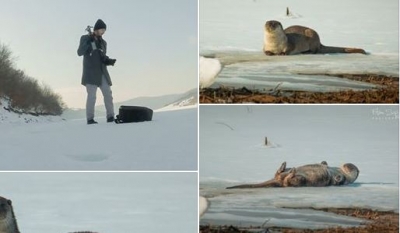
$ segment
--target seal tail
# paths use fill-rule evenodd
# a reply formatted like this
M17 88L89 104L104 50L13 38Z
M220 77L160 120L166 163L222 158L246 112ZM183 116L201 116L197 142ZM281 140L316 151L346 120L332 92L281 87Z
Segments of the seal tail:
M228 187L225 189L237 189L254 188L261 188L278 187L282 187L282 185L278 182L276 180L272 179L262 183L256 184L246 184L234 186Z
M354 53L367 54L365 51L365 50L358 48L353 48L339 47L327 46L321 45L319 50L318 53L326 54L333 53Z

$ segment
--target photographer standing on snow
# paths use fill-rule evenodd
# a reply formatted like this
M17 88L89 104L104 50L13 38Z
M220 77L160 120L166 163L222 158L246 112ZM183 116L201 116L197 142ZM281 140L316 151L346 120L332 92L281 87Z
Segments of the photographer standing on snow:
M106 55L107 45L106 41L102 37L106 30L106 24L100 19L98 19L94 27L94 32L90 32L90 27L88 28L89 34L87 35L83 35L80 39L80 43L77 52L79 56L83 56L83 66L82 85L86 86L87 94L86 110L87 124L98 124L94 119L94 115L97 89L99 87L103 94L106 111L107 122L114 122L114 110L112 93L111 88L112 83L107 68L108 65L114 65L117 59L111 59Z

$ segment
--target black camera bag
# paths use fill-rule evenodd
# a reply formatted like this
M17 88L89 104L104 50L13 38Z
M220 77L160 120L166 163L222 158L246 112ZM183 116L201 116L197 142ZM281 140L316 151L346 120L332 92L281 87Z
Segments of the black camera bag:
M152 119L153 114L153 110L146 107L138 106L120 106L119 111L119 115L117 115L115 121L117 124L120 123L141 122L146 121L151 121Z

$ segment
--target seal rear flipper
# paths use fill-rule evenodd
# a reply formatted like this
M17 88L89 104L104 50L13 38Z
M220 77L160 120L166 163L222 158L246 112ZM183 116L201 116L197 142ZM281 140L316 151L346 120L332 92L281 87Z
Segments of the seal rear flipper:
M254 188L263 188L278 187L282 187L282 184L274 179L260 183L256 184L246 184L234 186L228 187L225 189L237 189Z
M358 48L353 48L339 47L329 46L325 46L321 44L320 49L319 47L318 53L322 54L337 53L354 53L367 54L365 51L365 50Z
M278 174L284 172L285 172L286 168L286 162L283 162L279 168L278 169L276 173Z

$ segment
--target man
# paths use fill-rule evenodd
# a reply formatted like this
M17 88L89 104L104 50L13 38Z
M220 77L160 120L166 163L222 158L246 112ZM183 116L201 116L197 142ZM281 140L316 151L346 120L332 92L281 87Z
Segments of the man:
M94 115L97 89L99 87L103 94L106 111L107 122L114 122L114 110L112 93L111 88L112 83L107 68L108 65L114 65L117 59L111 59L106 55L107 45L106 41L102 37L106 30L106 24L100 19L95 23L94 32L88 35L83 35L80 39L80 43L77 52L79 57L83 55L83 66L82 85L86 86L87 94L86 110L87 124L98 124L94 119Z

